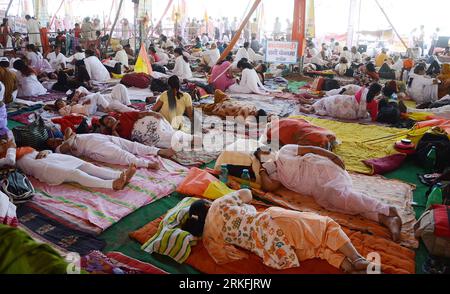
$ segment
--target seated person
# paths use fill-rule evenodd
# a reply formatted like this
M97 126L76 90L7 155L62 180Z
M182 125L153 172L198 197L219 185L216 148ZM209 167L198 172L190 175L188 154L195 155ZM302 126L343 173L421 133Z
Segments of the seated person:
M424 64L418 64L414 70L414 73L411 73L409 77L407 89L407 93L410 97L413 100L420 104L428 102L433 102L438 100L438 79L432 79L424 75L426 72Z
M109 80L110 79L110 75L107 69L106 68L98 58L99 57L95 56L95 52L91 50L86 50L85 55L86 53L86 57L84 60L85 65L87 72L90 76L91 80L99 82L105 82Z
M283 186L292 191L305 195L313 197L316 202L324 208L330 210L352 215L361 215L373 221L378 222L389 229L395 242L399 242L402 222L395 207L391 207L365 195L354 191L351 177L345 169L345 165L339 157L329 151L315 147L304 147L296 145L286 145L278 152L276 161L270 161L262 164L263 167L260 172L262 184L262 190L270 192L275 191ZM259 150L255 155L260 161L264 157Z
M339 64L336 65L335 70L339 76L346 76L353 77L353 70L351 70L351 66L348 61L345 57L341 57L339 61Z
M27 61L26 65L31 67L35 72L38 77L48 78L52 78L55 71L50 64L43 56L39 51L34 44L28 44L26 47L26 54L25 54Z
M47 55L47 59L48 59L50 64L54 70L55 72L66 69L66 58L61 52L61 47L57 46L55 46L53 52L52 52Z
M18 88L16 75L9 69L10 65L10 63L7 57L0 57L0 82L2 82L5 89L4 97L0 97L1 98L2 98L4 103L8 104L14 101L17 95L17 92Z
M19 59L14 62L13 67L17 70L16 75L17 80L18 84L18 90L17 97L34 97L43 95L47 94L47 89L40 83L38 79L35 71L30 67L25 64L23 60Z
M325 97L319 100L312 105L300 106L300 110L305 113L314 113L321 116L328 116L336 118L354 120L367 118L369 113L374 122L376 120L378 113L378 103L376 99L380 94L382 90L382 86L376 83L371 85L369 89L363 87L355 96L339 95Z
M247 254L238 248L248 250L262 258L265 265L277 269L287 269L301 266L300 262L311 259L318 258L328 261L331 265L347 272L361 272L366 271L370 263L358 253L347 236L338 224L330 218L311 213L299 212L273 207L261 212L257 212L256 208L250 204L252 200L252 194L250 190L240 190L219 199L211 203L201 200L192 204L189 211L189 218L183 228L194 236L202 238L203 243L209 254L217 264L224 264L248 258ZM277 234L268 233L274 230ZM273 250L274 246L277 250Z
M39 152L29 147L16 148L15 145L8 142L7 153L9 161L7 165L16 167L23 171L26 175L31 176L44 183L51 185L60 185L64 183L77 183L85 187L92 188L98 188L119 190L123 190L136 173L136 167L132 164L125 172L114 171L110 169L99 167L72 156L52 153L51 151L45 151ZM0 148L5 149L4 146Z
M63 142L57 142L56 152L77 157L86 157L93 160L110 164L124 165L125 166L134 165L139 168L159 169L159 163L136 156L146 156L150 155L157 156L161 156L169 158L173 156L174 152L170 149L165 150L147 146L139 143L130 141L120 138L96 133L88 134L75 134L70 128L66 129Z
M194 119L194 113L192 105L192 99L190 95L186 93L180 91L180 79L175 75L169 78L168 82L169 90L161 94L156 103L153 107L152 110L159 113L171 124L174 129L179 130L183 127L183 120L182 118L185 113L193 123Z
M58 78L57 83L56 83L52 86L52 90L65 93L71 90L74 90L80 87L88 88L90 89L92 88L89 82L90 79L86 72L85 68L83 68L78 70L76 76L74 77L70 77L67 73L63 71L59 71L58 74Z
M67 59L67 63L74 65L79 61L83 61L86 57L82 47L80 46L76 46L75 49L75 54L68 58Z
M364 86L368 86L375 82L378 82L380 79L380 77L376 70L375 65L371 62L370 62L365 65L363 65L359 68L355 78L359 85Z
M217 45L216 43L212 43L210 49L206 50L208 51L203 52L203 56L202 60L203 64L211 68L216 64L220 57L220 53L218 49L217 50Z
M265 95L269 92L274 92L264 87L257 72L253 67L247 60L243 59L243 60L239 61L237 66L242 72L241 80L237 82L229 87L229 91L232 93L253 94Z
M188 57L185 56L181 48L177 48L174 50L175 60L175 66L173 70L172 71L173 75L177 75L180 80L190 79L193 77L192 72L190 66Z
M233 58L231 52L224 60L220 61L215 65L213 66L211 71L211 75L209 79L210 83L214 86L214 88L218 90L225 91L232 85L236 82L235 81L232 71L232 66Z

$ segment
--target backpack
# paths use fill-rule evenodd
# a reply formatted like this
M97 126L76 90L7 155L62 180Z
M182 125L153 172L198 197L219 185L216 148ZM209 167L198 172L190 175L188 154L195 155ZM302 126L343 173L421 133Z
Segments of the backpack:
M444 135L432 133L426 133L419 142L416 149L416 161L420 166L425 167L427 166L428 154L432 147L435 146L437 155L436 164L434 168L437 172L442 172L448 167L450 167L450 141L447 135Z
M422 238L423 241L430 254L434 256L445 257L450 257L450 207L443 205L435 205L425 212L414 226L415 234L417 238Z
M135 87L143 89L149 88L150 85L152 81L151 77L149 75L142 73L133 73L125 75L120 82L127 87Z
M324 85L322 90L325 91L330 91L335 89L339 89L340 87L340 85L338 81L334 79L326 79L324 83Z
M34 122L29 125L25 126L15 127L12 131L14 135L15 141L18 147L31 147L39 151L47 149L47 141L49 138L49 134L44 121L40 116Z
M1 189L3 193L7 195L14 204L20 204L32 199L34 195L35 191L33 186L29 180L26 175L17 170L13 170L8 173L4 178L1 183Z

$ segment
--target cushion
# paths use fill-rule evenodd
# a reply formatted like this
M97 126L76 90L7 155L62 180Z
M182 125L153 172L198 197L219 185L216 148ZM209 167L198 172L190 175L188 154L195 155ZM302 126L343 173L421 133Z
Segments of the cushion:
M169 211L159 224L158 230L155 235L148 240L141 248L143 250L149 253L157 253L168 256L181 264L189 257L191 250L191 246L196 245L196 238L188 232L181 229L182 225L185 223L189 216L189 211L191 204L199 200L198 198L191 198L189 197L184 199L176 206Z
M191 169L183 182L179 186L177 189L177 192L184 195L202 197L214 200L224 196L234 191L229 189L224 183L220 182L217 178L206 171L196 168L191 168Z
M372 159L363 161L366 165L372 168L372 175L376 174L381 175L382 175L395 170L399 168L403 163L406 158L406 154L396 154L382 158Z

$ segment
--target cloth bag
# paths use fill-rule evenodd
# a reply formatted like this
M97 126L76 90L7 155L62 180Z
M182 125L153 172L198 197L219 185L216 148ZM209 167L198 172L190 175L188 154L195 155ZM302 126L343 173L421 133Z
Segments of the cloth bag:
M17 147L31 147L39 151L47 149L47 140L49 139L49 135L44 121L40 116L34 122L29 125L17 127L13 128L13 132Z
M450 212L450 207L443 205L434 205L421 216L414 228L416 237L422 239L430 254L434 256L445 257L450 257L450 222L449 218Z

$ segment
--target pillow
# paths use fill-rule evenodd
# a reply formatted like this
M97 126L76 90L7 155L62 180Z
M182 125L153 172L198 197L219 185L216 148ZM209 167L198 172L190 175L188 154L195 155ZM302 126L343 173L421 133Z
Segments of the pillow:
M234 190L229 189L225 184L221 182L215 177L209 173L203 170L196 168L192 168L183 182L179 186L177 189L178 193L191 196L204 197L213 200L217 199L226 195L230 194Z
M189 210L191 205L200 199L188 197L184 199L176 206L169 211L160 223L156 234L147 241L141 248L143 250L149 253L157 253L171 257L173 259L180 264L184 263L189 256L191 251L191 246L196 245L196 238L188 232L181 229L182 225L185 223L189 216Z
M382 158L373 159L367 160L365 160L362 162L372 169L372 175L379 174L377 175L382 175L395 170L399 168L403 163L407 157L406 154L396 154Z

